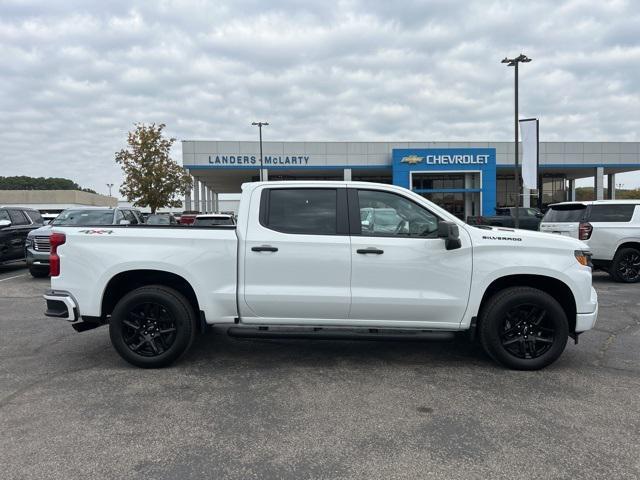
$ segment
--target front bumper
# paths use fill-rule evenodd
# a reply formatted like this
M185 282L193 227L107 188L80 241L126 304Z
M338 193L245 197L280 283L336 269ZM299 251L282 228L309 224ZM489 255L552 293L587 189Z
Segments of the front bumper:
M69 293L61 291L56 291L50 290L43 296L47 303L47 309L45 312L45 316L64 319L73 322L77 321L80 317L77 303Z
M577 333L585 331L594 328L597 320L598 312L598 300L597 293L593 287L591 287L591 301L590 303L594 305L594 310L590 313L578 313L576 316L576 326L575 330Z
M39 252L34 250L30 248L26 248L25 256L28 268L36 267L49 268L49 252Z

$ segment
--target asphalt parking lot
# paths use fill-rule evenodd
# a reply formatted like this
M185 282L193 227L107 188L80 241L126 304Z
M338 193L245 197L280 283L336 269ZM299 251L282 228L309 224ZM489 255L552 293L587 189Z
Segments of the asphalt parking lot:
M640 478L640 285L617 285L602 273L593 278L600 297L600 316L596 330L581 336L579 345L569 344L561 359L543 372L514 372L495 366L480 350L463 339L447 342L378 342L265 340L231 339L218 329L199 336L193 349L174 367L162 370L142 370L127 365L111 348L106 327L78 334L64 321L45 318L41 296L50 282L31 278L24 267L0 267L0 470L4 479L146 478L161 479L221 478L364 479L429 478Z

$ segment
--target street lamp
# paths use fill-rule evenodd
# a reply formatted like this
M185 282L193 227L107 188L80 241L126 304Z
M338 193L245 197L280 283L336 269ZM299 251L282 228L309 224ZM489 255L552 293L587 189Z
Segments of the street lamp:
M519 229L519 212L521 188L520 183L520 178L518 166L519 161L518 156L519 131L518 118L518 63L527 63L532 60L525 55L521 53L519 56L511 59L506 57L500 62L510 67L515 67L515 153L514 174L514 178L516 186L515 227Z
M263 182L263 160L262 137L262 128L263 126L267 126L270 124L266 122L252 122L252 126L258 126L259 130L259 137L260 159L260 163L259 180Z
M106 186L107 186L109 190L109 194L110 198L112 196L111 194L111 190L114 184L112 183L107 183Z

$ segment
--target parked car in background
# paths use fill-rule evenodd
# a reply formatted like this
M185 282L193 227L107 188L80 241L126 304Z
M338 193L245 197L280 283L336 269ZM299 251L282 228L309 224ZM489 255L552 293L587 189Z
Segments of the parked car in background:
M86 207L65 210L46 226L39 225L42 228L32 229L22 242L22 250L26 258L29 271L33 277L45 277L49 275L50 236L53 227L62 226L102 225L129 224L135 225L143 223L143 217L139 210L125 207L110 208L98 207Z
M492 216L471 216L467 218L467 224L472 225L484 225L502 227L515 228L515 214L516 207L506 207L504 208L496 208L496 215ZM537 231L544 214L536 208L524 207L520 207L518 212L519 216L519 228L522 229Z
M18 207L0 207L0 264L22 261L25 259L25 254L24 245L28 235L32 231L38 229L44 225L42 217L38 211L34 209Z
M231 225L235 225L235 220L233 216L228 214L200 214L202 215L197 215L192 225L193 226L210 226Z
M615 281L629 283L640 282L640 200L604 200L600 201L566 202L550 205L540 226L541 231L580 239L587 244L592 252L594 266L607 271Z
M178 224L176 218L171 214L149 214L146 219L146 224L151 225L174 225Z
M190 225L194 223L196 216L201 212L197 211L184 211L180 216L178 222L183 225Z

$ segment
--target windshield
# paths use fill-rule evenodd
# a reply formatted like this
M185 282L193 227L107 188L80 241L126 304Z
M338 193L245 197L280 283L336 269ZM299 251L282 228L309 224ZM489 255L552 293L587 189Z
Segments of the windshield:
M66 226L83 225L111 225L113 222L113 210L69 210L63 212L51 222L52 225Z
M551 222L568 223L581 222L584 218L586 210L586 206L581 204L568 204L564 205L559 205L551 206L543 218L543 222Z
M233 220L229 217L225 218L196 218L193 224L195 226L208 226L229 225L234 225Z

